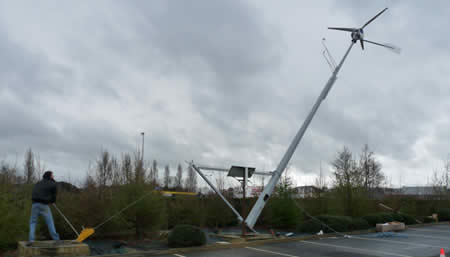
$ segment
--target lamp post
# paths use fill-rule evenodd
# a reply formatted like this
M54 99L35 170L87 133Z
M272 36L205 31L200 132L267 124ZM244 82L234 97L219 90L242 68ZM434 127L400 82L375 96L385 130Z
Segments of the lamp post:
M141 132L142 138L142 156L141 159L143 163L144 160L144 132Z

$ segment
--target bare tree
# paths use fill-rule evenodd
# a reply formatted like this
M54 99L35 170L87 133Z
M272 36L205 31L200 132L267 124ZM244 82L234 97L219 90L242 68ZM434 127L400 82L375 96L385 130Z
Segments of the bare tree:
M13 166L11 166L7 163L5 161L1 161L0 164L0 184L13 184L17 183L18 178L17 177L17 168Z
M261 190L261 192L264 191L265 183L265 177L263 174L261 177L260 175Z
M450 189L449 186L449 181L450 165L450 154L449 154L446 161L444 166L445 172L445 185L447 190L449 190Z
M365 144L360 155L360 157L358 169L359 169L363 179L364 188L368 191L370 189L379 187L385 179L384 175L381 171L381 164L375 158L373 152L369 150L368 144Z
M99 187L104 188L108 185L110 185L112 181L112 166L111 157L110 153L106 150L102 150L100 158L96 162L96 182Z
M143 159L142 160L142 155L140 151L139 150L136 150L135 154L134 152L134 168L135 182L141 184L145 182L146 172Z
M128 153L126 153L122 155L121 167L122 178L125 184L129 184L133 182L134 180L133 166L130 154Z
M112 185L120 185L124 183L123 177L121 173L121 168L117 159L115 156L111 157L112 175Z
M319 175L316 179L315 177L315 187L319 188L318 189L317 193L316 191L317 197L321 197L322 196L322 192L327 188L327 183L326 178L323 173L322 168L322 164L320 163Z
M182 188L183 174L183 170L181 164L179 164L177 168L177 172L176 176L175 185L178 190L181 190Z
M353 192L354 188L362 186L362 179L360 171L357 167L356 162L353 158L352 154L348 148L344 146L343 150L338 152L337 156L332 163L334 170L333 174L334 176L334 183L338 192L344 193L343 194L345 202L345 209L346 215L352 216Z
M215 177L217 188L219 191L223 193L225 189L225 174L221 172L217 172Z
M295 183L293 179L290 175L290 166L288 166L285 171L280 178L280 179L276 187L276 194L282 197L291 197L294 192L295 194Z
M39 180L40 179L46 170L46 166L45 164L41 159L39 154L37 154L35 158L36 168L36 176Z
M197 188L197 175L195 171L190 164L188 167L188 175L185 182L186 182L186 184L185 188L190 192L196 192Z
M35 163L34 154L31 148L29 148L26 153L24 163L24 172L25 182L26 184L30 184L34 182L36 178L36 172Z
M165 166L164 177L164 188L167 189L169 188L170 184L170 170L169 165L167 165Z
M150 177L149 175L150 182L153 187L156 187L158 183L158 174L159 172L157 162L156 160L153 160L151 169L150 170Z
M93 173L96 173L93 170L91 163L89 163L88 168L87 170L85 179L83 183L83 188L88 189L92 189L96 188L96 182L93 176Z
M362 177L360 172L357 167L356 163L353 158L352 154L347 147L344 147L342 151L338 152L336 159L332 163L334 170L333 174L335 179L334 181L337 186L346 186L350 187L355 186L360 186L362 183Z
M446 193L447 192L446 185L447 176L445 171L441 173L440 175L438 171L434 171L433 173L432 180L433 193L437 196L438 196L439 200L441 200L445 199Z

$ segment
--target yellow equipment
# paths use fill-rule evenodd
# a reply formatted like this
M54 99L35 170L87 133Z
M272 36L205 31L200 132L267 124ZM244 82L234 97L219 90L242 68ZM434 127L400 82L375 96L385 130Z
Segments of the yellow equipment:
M185 192L169 191L158 191L165 196L180 195L195 196L196 194L197 193L191 192Z
M87 238L93 234L94 234L95 231L94 228L83 228L83 229L80 234L76 240L77 241L81 243L82 242Z

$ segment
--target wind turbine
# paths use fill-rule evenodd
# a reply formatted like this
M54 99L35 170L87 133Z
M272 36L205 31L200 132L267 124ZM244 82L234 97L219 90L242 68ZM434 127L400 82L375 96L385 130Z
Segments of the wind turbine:
M361 47L364 51L364 42L384 47L389 49L397 53L400 53L401 49L393 45L389 44L383 44L372 41L371 41L364 39L364 30L362 30L377 18L389 8L385 8L380 12L364 24L362 27L358 28L354 28L334 27L328 27L328 29L333 30L337 30L351 32L352 43L357 43L355 42L359 41L361 45Z
M399 48L391 45L383 44L378 43L364 39L364 33L363 29L389 8L385 8L360 28L346 28L330 27L329 29L346 31L351 32L351 43L338 65L333 69L332 74L312 108L299 130L295 136L277 167L275 171L273 171L272 176L250 212L244 222L252 230L265 205L274 191L275 187L286 168L292 156L305 133L308 127L321 104L326 98L331 88L337 79L337 75L354 44L358 41L360 41L362 49L364 49L364 42L365 42L381 46L399 53Z

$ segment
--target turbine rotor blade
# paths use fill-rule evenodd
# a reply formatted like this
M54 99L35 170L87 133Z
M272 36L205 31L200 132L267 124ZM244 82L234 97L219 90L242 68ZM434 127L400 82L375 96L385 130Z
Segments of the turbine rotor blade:
M359 30L356 28L350 28L334 27L328 27L328 29L333 30L338 30L352 32Z
M362 40L365 42L380 46L384 47L398 54L402 53L401 52L401 48L398 47L394 45L385 43L385 44L378 43L373 41L366 40Z
M368 25L379 16L389 8L386 8L384 9L371 19L362 26L361 29L363 29Z

